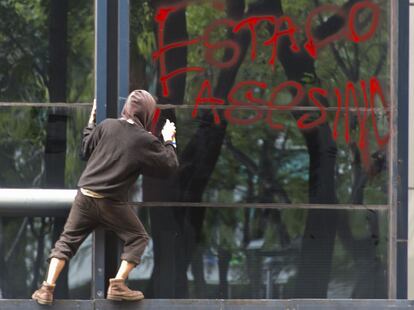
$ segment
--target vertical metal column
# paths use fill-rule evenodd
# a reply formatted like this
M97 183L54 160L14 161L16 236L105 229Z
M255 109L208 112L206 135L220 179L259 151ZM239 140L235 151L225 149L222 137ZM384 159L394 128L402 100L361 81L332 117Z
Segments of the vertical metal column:
M95 0L95 97L97 101L97 122L100 122L109 117L114 118L118 118L119 101L119 97L126 97L128 93L129 69L129 1L107 0ZM92 299L99 299L104 298L107 285L107 279L115 274L118 264L117 250L119 241L113 233L106 232L101 229L97 229L94 233L93 239L92 288Z
M107 56L106 62L107 70L107 87L106 91L107 97L106 118L118 118L118 42L118 0L107 0L107 46L106 44ZM108 231L104 231L104 241L105 246L104 255L104 270L105 288L104 292L106 293L109 283L108 279L115 276L119 263L119 241L115 233Z
M129 74L130 40L130 18L129 14L130 0L124 0L119 2L118 13L118 114L121 112L125 102L125 98L129 95Z
M409 81L409 1L405 0L391 1L392 10L391 19L391 60L392 64L391 69L391 96L392 100L391 109L391 139L389 164L390 178L389 191L390 195L389 224L388 286L388 297L391 299L407 299L407 262L408 228L408 128L408 105L409 93L408 89Z
M407 275L408 279L407 298L412 300L414 297L414 227L414 152L414 123L412 120L414 120L414 57L412 56L414 53L414 0L410 0L409 7L410 5L409 28L410 43L409 60L410 64L409 73L410 77L409 86L409 120L411 120L409 130L409 166L408 193L409 197L408 208L409 218L408 229L408 250L407 261L408 259L407 267L408 271Z
M107 94L107 35L108 13L107 0L96 0L95 3L95 97L97 101L97 122L100 122L106 118ZM105 267L105 235L103 230L99 229L93 233L92 266L92 276L91 295L92 299L99 299L104 298L105 284L105 279L104 275Z
M107 0L95 0L95 96L98 105L97 110L97 121L100 122L106 118L107 95L106 91L107 87L107 29L108 19Z
M408 282L407 273L408 237L408 170L409 164L408 157L409 131L408 133L409 123L409 0L399 0L398 15L398 77L398 121L397 125L398 137L398 168L397 191L397 211L396 215L397 235L396 242L397 266L396 275L397 279L396 292L397 299L406 299Z
M107 50L107 98L106 117L113 118L118 118L118 2L122 3L124 1L112 0L106 0L108 5L107 42L106 48Z
M116 118L118 115L117 107L118 89L118 44L116 43L118 40L118 0L95 0L95 96L98 105L97 112L97 121L100 122L109 117Z

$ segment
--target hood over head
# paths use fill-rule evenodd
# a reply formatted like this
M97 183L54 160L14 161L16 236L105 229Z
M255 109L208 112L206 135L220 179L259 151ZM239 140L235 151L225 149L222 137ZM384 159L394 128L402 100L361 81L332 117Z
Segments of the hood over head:
M140 125L149 131L150 130L153 116L156 109L156 102L154 98L151 94L144 90L135 90L130 93L127 99L121 114L125 119L132 119L136 124Z

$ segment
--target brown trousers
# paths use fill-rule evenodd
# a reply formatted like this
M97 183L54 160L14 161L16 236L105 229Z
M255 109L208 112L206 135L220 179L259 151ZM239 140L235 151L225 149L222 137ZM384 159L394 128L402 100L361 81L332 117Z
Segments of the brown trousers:
M103 199L92 198L84 195L78 191L63 231L53 250L52 250L48 260L54 257L68 261L75 255L80 245L91 232L99 226L107 230L113 231L124 243L124 249L120 259L133 263L139 264L144 251L149 239L144 227L131 206L126 203L103 198Z

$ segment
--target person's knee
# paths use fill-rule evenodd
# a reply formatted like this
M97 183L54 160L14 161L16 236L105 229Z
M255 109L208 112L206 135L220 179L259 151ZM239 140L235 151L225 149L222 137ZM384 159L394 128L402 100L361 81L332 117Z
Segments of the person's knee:
M125 244L125 249L128 253L130 251L136 253L143 253L148 244L150 239L147 233L144 234L137 234L130 237Z

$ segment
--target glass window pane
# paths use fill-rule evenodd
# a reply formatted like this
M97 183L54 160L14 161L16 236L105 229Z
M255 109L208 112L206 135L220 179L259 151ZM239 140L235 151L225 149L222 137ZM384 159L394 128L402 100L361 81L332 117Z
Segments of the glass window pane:
M27 1L14 0L10 1L2 1L0 5L0 102L89 102L93 96L94 15L94 4L93 0L83 1L68 0L64 1Z
M1 177L0 186L6 188L76 188L79 177L85 165L84 161L80 160L79 153L82 137L82 131L88 120L90 109L89 105L71 107L65 108L25 107L0 107L0 125L4 133L0 141L0 173Z
M160 125L166 117L177 122L178 148L181 165L180 171L170 184L171 191L154 190L158 186L154 183L143 189L143 198L152 201L166 201L236 203L246 202L263 203L367 204L388 204L389 144L391 137L390 111L393 103L390 99L390 25L389 21L390 3L379 0L361 4L325 0L310 3L280 1L280 5L266 6L266 1L228 1L229 6L191 1L180 7L168 1L147 2L141 1L131 3L131 40L130 88L146 88L157 94L159 103L190 107L161 112ZM288 31L279 28L282 23Z
M388 182L387 158L388 150L378 146L373 130L368 130L366 141L372 141L362 148L358 141L361 134L357 131L349 132L353 142L348 144L342 135L345 131L344 122L339 122L337 127L340 135L335 143L332 130L314 130L300 131L291 113L279 111L273 112L272 122L283 125L283 130L273 130L264 119L248 126L228 125L220 150L215 147L213 138L202 140L203 119L191 119L191 109L177 109L177 147L181 167L176 178L181 182L173 187L176 192L175 197L192 197L184 201L197 202L197 190L202 194L202 202L224 203L318 203L315 197L310 197L315 190L337 198L336 202L342 204L388 204L387 186ZM201 174L207 173L212 161L218 155L217 161L212 170L205 189L191 186L191 182L196 182L197 176L190 171L195 165ZM375 121L380 131L387 130L388 122L384 114L376 114ZM327 112L328 122L336 117L336 112ZM319 143L321 148L318 150L312 143ZM263 115L270 114L269 110L263 109ZM327 184L325 178L329 178L333 184ZM314 166L310 167L310 158L312 158ZM316 177L315 173L325 173ZM321 203L329 203L322 198ZM319 168L325 164L324 170ZM372 122L367 122L367 128ZM325 165L327 160L332 161Z
M390 140L392 136L389 114L395 103L390 99L390 2L379 0L354 4L346 1L268 1L237 1L230 0L225 3L190 1L178 8L168 0L150 1L131 1L130 89L145 88L157 95L159 104L169 104L176 107L163 110L154 134L158 134L166 117L176 122L180 170L169 179L157 180L144 177L139 180L133 194L136 201L168 203L172 207L140 209L140 216L152 238L141 263L131 276L131 287L142 289L147 298L387 298L388 211L359 210L347 211L334 209L340 204L389 205ZM0 3L0 102L29 101L34 106L0 107L0 186L4 188L75 188L85 164L78 157L83 127L87 124L90 104L48 107L35 105L39 102L90 102L93 95L93 66L94 32L93 1L13 1ZM64 218L0 218L1 280L0 296L4 298L27 298L45 275L45 259L54 239L63 228ZM63 297L90 298L91 242L89 238L70 264L68 290L63 285ZM179 202L223 204L234 204L233 208L193 208L173 207ZM239 208L241 203L261 204L266 203L292 204L292 209ZM295 209L297 205L310 203L330 206L333 210ZM164 45L187 41L186 47L173 45L162 51ZM14 278L7 272L22 266Z
M65 218L49 217L0 217L0 235L2 236L0 244L1 255L0 272L0 294L1 298L10 299L26 299L30 298L34 290L38 288L39 283L46 279L47 273L47 259L54 242L63 228ZM62 272L57 284L55 292L55 298L60 299L89 299L91 290L91 273L92 267L91 238L89 237L82 245L77 253L72 259L69 264L69 268L65 268Z
M181 168L173 178L180 181L171 188L172 194L170 201L181 201L175 197L186 197L185 202L234 203L318 203L309 199L309 186L318 189L318 180L314 179L310 180L309 167L310 157L307 145L307 133L303 134L297 127L297 123L289 111L273 113L273 122L284 125L284 130L272 130L264 120L248 126L228 125L220 150L216 151L201 141L195 146L190 142L200 131L202 120L191 118L192 108L180 108L175 111L177 127L178 152ZM36 188L41 187L76 188L78 179L86 163L79 158L83 127L87 124L90 107L86 105L58 109L61 116L55 123L65 123L66 135L65 147L58 148L54 154L64 155L65 160L60 162L63 166L55 168L52 172L64 172L64 181L55 186L51 183L45 184L45 167L51 155L45 151L55 128L48 126L48 120L51 115L55 115L53 108L27 107L0 108L0 116L1 124L8 133L0 143L0 155L2 159L1 186L13 188ZM333 170L334 176L330 176L335 182L330 188L339 204L387 204L387 150L378 149L373 131L367 132L374 143L369 151L372 168L368 171L364 164L361 149L355 143L349 146L341 136L328 152L334 153ZM212 169L205 188L191 188L192 176L189 171L196 160L199 171L209 170L209 159L215 156L214 152L218 153L217 163ZM385 116L379 114L375 118L380 129L389 126ZM340 122L337 132L344 133L344 123ZM359 132L352 132L351 137L356 141L359 137ZM155 201L164 201L160 194L151 200ZM328 119L335 118L335 112L328 112ZM324 137L333 141L331 130ZM201 146L201 154L193 151ZM57 148L59 141L53 140ZM270 111L263 110L264 115ZM197 200L199 194L202 198Z
M387 244L388 222L387 212L366 211L312 210L291 209L282 211L256 208L232 208L228 209L212 208L175 209L161 208L140 209L140 217L147 225L151 225L150 235L152 239L144 255L142 264L135 269L130 277L131 286L143 290L148 298L165 298L171 295L189 298L232 298L251 299L272 298L276 299L303 298L387 298ZM180 219L174 220L174 216L181 218L183 214L187 220L186 224L180 223ZM175 224L182 230L172 230L177 233L173 235L171 229ZM147 223L149 213L151 217L151 224ZM313 277L316 268L318 277ZM167 284L174 282L171 288ZM200 226L200 216L203 220Z

